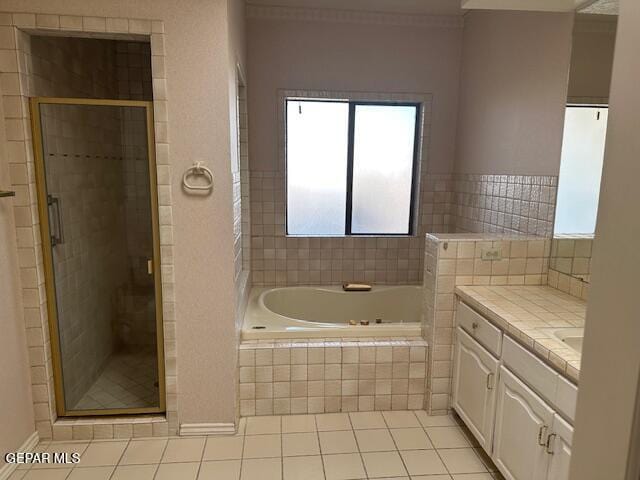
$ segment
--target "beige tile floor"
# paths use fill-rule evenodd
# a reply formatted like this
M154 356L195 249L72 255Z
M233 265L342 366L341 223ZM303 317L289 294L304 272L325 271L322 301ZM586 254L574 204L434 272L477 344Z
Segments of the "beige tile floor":
M73 410L150 407L158 405L158 389L155 385L157 378L157 363L155 353L139 352L133 353L119 352L112 355L103 371L89 389L75 405Z
M429 416L423 411L395 411L286 416L250 417L242 420L238 434L231 436L185 437L121 440L97 440L89 442L45 442L38 447L41 452L81 452L81 462L74 466L35 465L17 470L10 480L153 480L321 480L381 479L386 478L432 480L489 480L502 479L491 462L480 450L468 431L460 426L458 419L452 416Z

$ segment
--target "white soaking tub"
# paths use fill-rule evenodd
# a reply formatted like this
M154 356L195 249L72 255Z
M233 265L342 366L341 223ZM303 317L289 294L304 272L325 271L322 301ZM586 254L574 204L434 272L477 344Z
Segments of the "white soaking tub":
M374 286L370 292L344 292L340 286L305 286L301 287L267 288L253 288L249 300L244 319L242 334L242 340L261 339L355 337L411 337L421 335L422 286ZM360 325L362 320L369 321L369 325ZM351 325L349 321L356 321L358 325ZM382 323L375 323L378 318Z

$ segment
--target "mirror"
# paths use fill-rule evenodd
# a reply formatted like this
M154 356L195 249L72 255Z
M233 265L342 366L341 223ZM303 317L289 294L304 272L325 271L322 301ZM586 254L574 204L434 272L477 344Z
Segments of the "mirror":
M595 229L608 117L608 103L617 21L617 15L580 13L576 15L573 37L567 102L564 127L553 237L550 260L550 278L569 285L573 278L588 283L590 279L592 246Z

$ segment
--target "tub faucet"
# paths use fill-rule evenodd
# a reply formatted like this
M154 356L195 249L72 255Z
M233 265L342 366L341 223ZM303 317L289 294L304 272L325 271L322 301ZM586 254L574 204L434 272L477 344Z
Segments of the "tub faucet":
M344 283L342 286L343 290L349 292L354 291L358 292L367 291L371 291L372 287L371 285L362 283L352 283L348 282L350 283Z

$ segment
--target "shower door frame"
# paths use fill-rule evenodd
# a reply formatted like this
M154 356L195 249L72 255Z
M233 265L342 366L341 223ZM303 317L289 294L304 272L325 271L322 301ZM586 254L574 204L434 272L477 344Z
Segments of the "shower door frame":
M164 413L166 409L166 395L164 349L162 287L161 272L158 197L157 189L154 124L153 111L153 101L51 97L30 97L30 106L33 149L35 168L36 186L44 269L48 320L55 391L56 412L59 417L72 417ZM159 406L153 407L94 409L67 411L65 400L58 325L58 318L49 217L47 202L46 175L44 160L40 108L43 104L130 107L144 108L146 121L153 250L152 262L154 281L156 327L156 341L159 400Z

